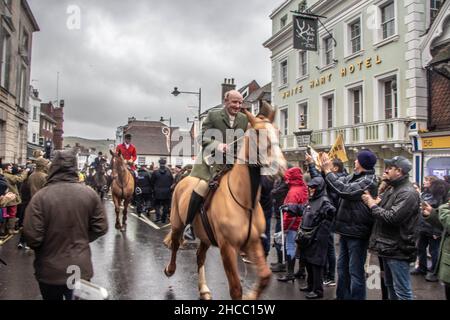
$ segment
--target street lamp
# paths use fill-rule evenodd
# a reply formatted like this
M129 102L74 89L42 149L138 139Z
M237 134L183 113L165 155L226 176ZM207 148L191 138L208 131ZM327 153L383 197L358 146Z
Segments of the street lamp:
M175 96L176 97L180 95L181 94L192 94L197 95L199 100L198 108L198 112L199 130L199 135L200 133L200 125L201 107L201 87L198 92L186 91L180 91L179 92L178 87L175 87L173 92L171 94Z

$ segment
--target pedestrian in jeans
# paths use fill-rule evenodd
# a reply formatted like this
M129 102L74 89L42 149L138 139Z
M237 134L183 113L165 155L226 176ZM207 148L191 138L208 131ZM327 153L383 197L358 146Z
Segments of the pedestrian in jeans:
M409 173L412 168L410 161L400 155L392 159L384 160L386 167L385 172L388 180L387 181L391 187L384 192L382 198L375 198L367 192L362 196L363 202L367 205L375 219L375 221L369 247L371 251L378 255L382 261L384 269L384 279L388 292L390 300L413 300L413 296L409 268L410 263L415 261L416 256L415 230L419 220L419 196L409 179Z
M89 282L93 276L93 268L89 243L95 240L107 232L108 227L105 209L97 193L89 187L79 183L77 159L74 150L56 152L50 169L46 186L33 196L26 210L24 225L24 233L27 244L35 251L35 276L38 282L44 300L71 300L73 296L73 288L69 286L69 278L73 277L73 273L68 273L69 267L75 267L74 271L79 273L80 278Z
M336 292L336 296L338 300L366 300L366 280L364 267L367 255L368 243L371 233L374 220L369 209L363 202L361 198L365 191L369 191L375 198L377 195L377 178L375 174L374 167L377 161L376 155L369 150L362 150L358 154L354 164L354 173L346 177L340 177L331 171L332 163L326 154L322 156L322 163L321 167L326 177L327 184L340 198L339 207L337 211L334 223L334 229L336 233L340 235L340 246L337 269L338 277Z
M286 236L285 239L285 244L287 267L287 274L284 276L277 279L279 281L285 282L290 281L294 282L295 280L294 270L295 266L297 246L295 240L301 221L301 216L293 215L288 211L283 211L283 228ZM285 180L289 187L288 193L284 201L284 205L306 204L308 201L308 190L303 178L303 172L299 167L295 167L288 170L285 174Z

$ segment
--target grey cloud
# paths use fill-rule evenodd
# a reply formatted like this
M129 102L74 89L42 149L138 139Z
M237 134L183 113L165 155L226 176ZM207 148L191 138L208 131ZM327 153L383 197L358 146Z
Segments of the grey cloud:
M56 100L56 72L61 72L60 98L66 99L65 128L66 135L77 135L89 138L113 138L117 126L124 124L129 116L140 118L149 117L153 120L171 116L175 125L186 127L186 116L193 116L196 112L186 108L197 104L197 97L186 95L175 98L169 94L175 85L184 90L195 91L202 87L203 110L220 103L220 84L225 77L234 77L241 86L254 79L262 85L270 81L270 52L261 45L270 36L271 26L269 14L281 2L260 0L240 1L197 0L157 1L82 0L78 1L54 0L28 0L42 31L35 34L33 47L32 78L39 81L32 84L40 90L43 101ZM68 5L78 5L81 10L81 30L70 31L66 27Z

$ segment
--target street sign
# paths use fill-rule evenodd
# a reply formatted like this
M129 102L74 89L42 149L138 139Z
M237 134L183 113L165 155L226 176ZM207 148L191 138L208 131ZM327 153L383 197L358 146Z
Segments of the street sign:
M310 17L302 16L294 16L294 29L293 27L294 33L294 49L304 50L311 51L318 51L318 19Z

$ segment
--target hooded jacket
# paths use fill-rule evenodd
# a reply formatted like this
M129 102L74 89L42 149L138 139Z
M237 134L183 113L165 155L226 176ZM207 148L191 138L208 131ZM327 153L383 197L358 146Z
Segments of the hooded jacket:
M331 221L333 220L336 210L328 196L326 190L326 184L324 180L321 176L315 176L307 185L316 189L314 195L309 198L309 202L305 207L303 213L303 220L300 228L305 228L309 229L313 228L317 228L311 245L300 250L300 259L305 262L320 266L325 266L327 259L328 240L330 235Z
M41 189L43 188L47 181L49 161L43 158L40 158L36 160L36 169L29 177L27 182L29 185L31 196L32 197Z
M283 204L305 204L308 200L308 192L307 187L303 179L303 174L301 168L295 167L288 170L285 174L285 183L289 186L289 190ZM284 212L283 217L283 227L285 231L290 230L297 231L300 225L301 221L301 217L291 215L287 212Z
M91 189L82 184L78 183L77 162L75 154L70 151L60 151L55 153L55 158L50 169L46 186L32 198L27 208L24 223L24 234L27 243L35 252L35 259L34 263L36 279L40 282L51 285L65 285L68 277L67 270L69 266L79 266L81 273L81 279L90 280L93 276L93 270L89 243L106 233L108 229L107 220L104 207L98 195Z

